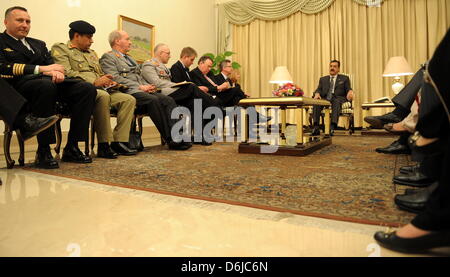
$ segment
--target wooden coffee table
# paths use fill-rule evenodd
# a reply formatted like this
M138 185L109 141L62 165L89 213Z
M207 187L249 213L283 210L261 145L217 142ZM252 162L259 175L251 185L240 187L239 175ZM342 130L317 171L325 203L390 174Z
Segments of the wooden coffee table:
M304 156L332 143L330 132L330 113L331 103L325 100L321 100L305 97L270 97L266 98L250 98L242 99L238 105L243 107L256 106L275 107L279 109L281 113L281 128L280 132L281 142L279 145L275 145L276 151L268 153L261 148L267 147L267 143L262 143L258 141L254 142L249 142L249 123L244 108L241 114L242 126L242 141L239 146L239 153L250 153L283 155ZM323 135L315 137L311 137L305 140L303 129L304 108L316 105L323 106L325 116L324 121L325 127L325 131ZM296 146L291 146L286 145L286 132L287 118L286 111L289 109L295 109L296 135Z

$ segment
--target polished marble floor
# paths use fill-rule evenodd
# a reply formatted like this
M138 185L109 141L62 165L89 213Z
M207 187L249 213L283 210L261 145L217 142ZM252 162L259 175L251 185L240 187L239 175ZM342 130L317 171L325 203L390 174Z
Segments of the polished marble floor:
M55 256L59 257L76 256L134 257L138 256L151 257L189 256L193 257L216 256L263 257L268 256L311 257L357 257L380 256L384 257L407 256L380 248L375 243L373 239L374 232L386 228L295 215L189 199L121 188L30 172L18 168L7 170L2 155L0 163L0 176L4 183L0 187L0 256L29 257L42 257ZM34 153L30 150L26 155L27 162L33 159Z

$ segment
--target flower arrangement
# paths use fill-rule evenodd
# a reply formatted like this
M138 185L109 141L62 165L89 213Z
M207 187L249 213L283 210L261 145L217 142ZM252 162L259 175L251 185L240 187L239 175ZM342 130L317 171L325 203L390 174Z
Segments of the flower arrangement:
M295 85L291 83L288 83L280 87L272 92L274 96L281 97L291 96L292 97L299 97L304 95L304 93L302 89L298 86Z

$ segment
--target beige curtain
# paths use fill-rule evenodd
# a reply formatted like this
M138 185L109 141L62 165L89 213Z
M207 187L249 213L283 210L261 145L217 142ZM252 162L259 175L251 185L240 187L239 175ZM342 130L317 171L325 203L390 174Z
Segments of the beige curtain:
M268 82L274 68L280 65L286 65L296 83L310 96L317 86L320 77L328 74L329 60L336 59L341 60L341 71L353 75L354 79L353 88L355 92L355 126L361 126L362 118L361 104L385 96L394 97L390 87L392 80L381 75L390 56L404 55L415 72L419 69L419 65L429 59L437 45L450 25L450 0L385 0L380 7L369 7L350 0L334 0L329 7L321 12L313 14L306 14L300 11L280 20L268 21L257 19L245 25L232 25L232 50L237 53L232 58L241 64L241 83L245 91L255 97L264 97L271 96L272 86ZM374 109L372 114L381 114L389 111L384 109ZM412 77L404 77L401 82L406 83Z

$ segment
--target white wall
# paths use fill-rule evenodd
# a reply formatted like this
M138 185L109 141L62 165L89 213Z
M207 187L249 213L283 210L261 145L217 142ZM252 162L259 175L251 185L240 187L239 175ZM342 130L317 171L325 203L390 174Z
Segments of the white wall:
M170 46L172 57L168 65L173 64L178 59L182 48L186 46L191 46L201 55L208 52L215 52L216 36L215 26L216 22L215 15L215 0L209 0L88 0L0 0L0 17L3 18L4 12L7 8L18 5L27 8L32 20L31 29L29 36L44 40L49 48L56 42L67 42L68 36L69 24L76 20L84 20L95 26L97 30L94 36L94 43L92 47L100 56L110 49L107 39L110 32L118 27L118 15L122 15L154 25L156 30L155 37L155 43L164 42ZM0 123L0 131L3 132L3 123ZM78 4L80 5L71 8L71 4ZM2 24L0 30L4 32L4 25ZM62 127L67 131L67 125ZM150 121L145 122L147 126Z

